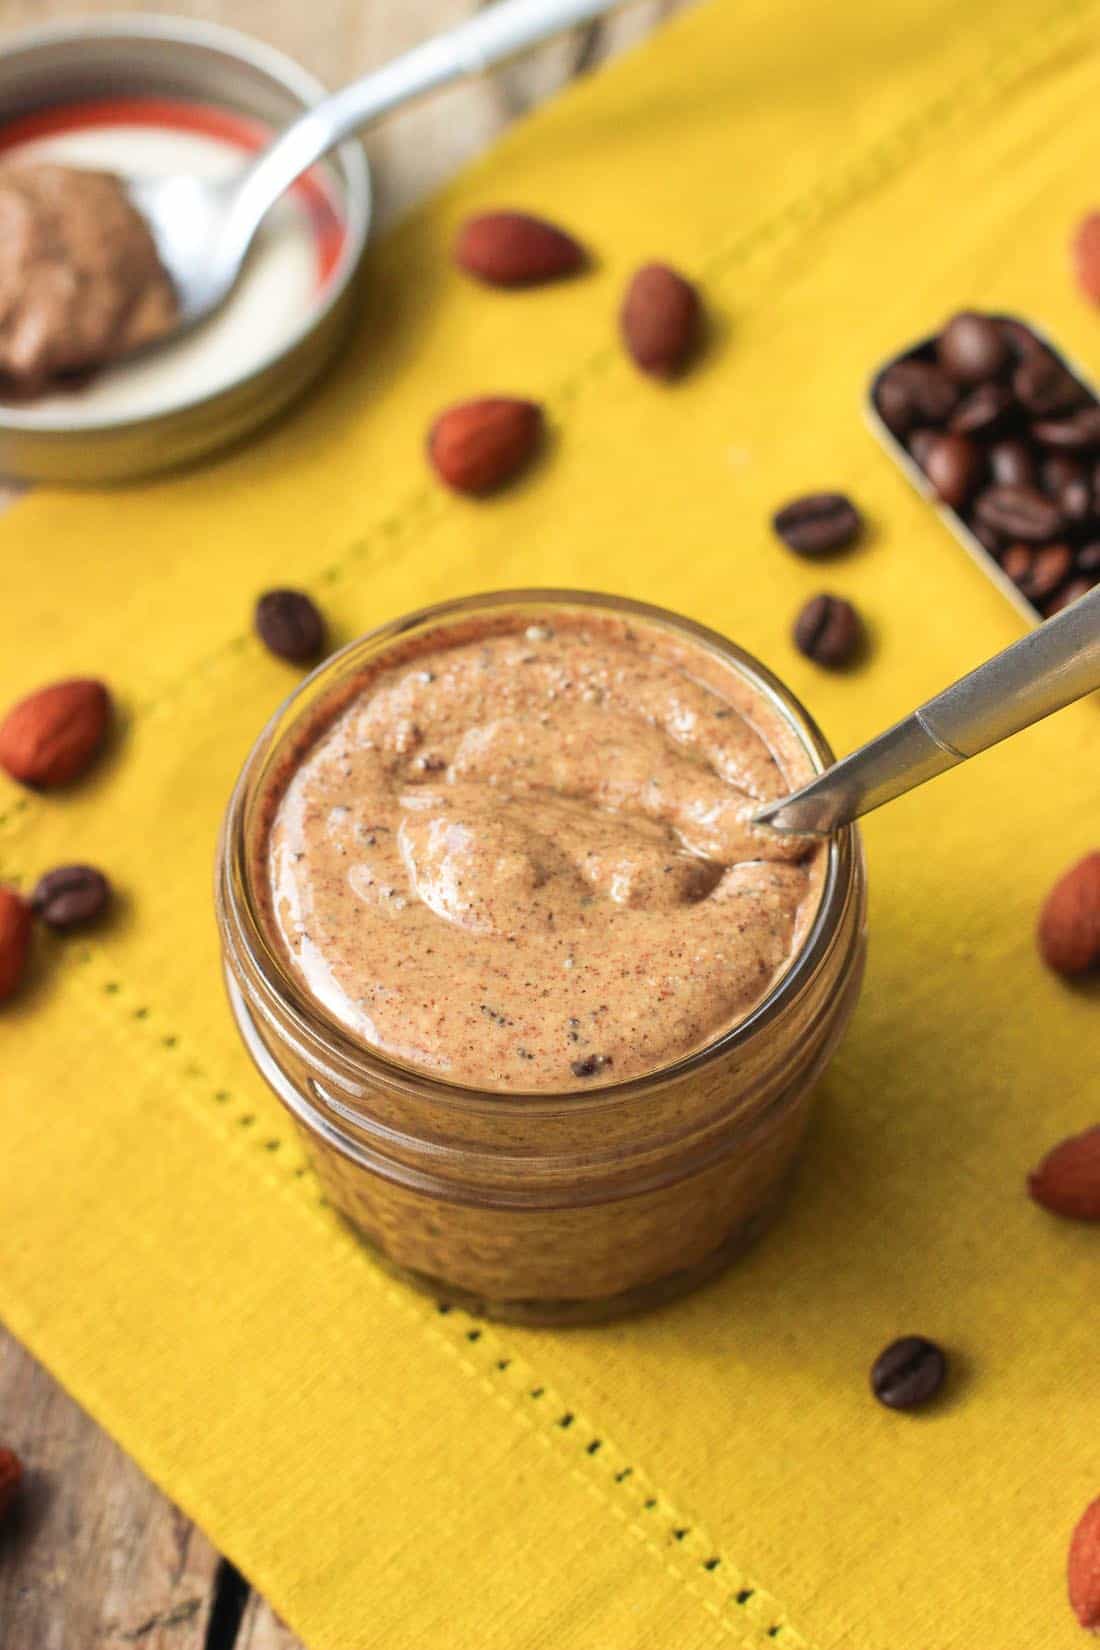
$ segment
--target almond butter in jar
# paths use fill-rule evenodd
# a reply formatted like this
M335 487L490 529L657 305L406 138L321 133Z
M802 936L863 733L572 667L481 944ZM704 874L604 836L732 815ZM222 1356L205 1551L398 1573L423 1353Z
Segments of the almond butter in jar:
M864 950L865 876L856 832L793 843L751 825L751 810L832 760L820 735L790 694L756 662L715 633L645 604L576 592L526 591L465 599L410 616L357 641L320 668L274 717L248 758L227 810L217 866L217 903L230 1000L246 1046L304 1133L327 1194L391 1268L443 1298L488 1315L535 1323L593 1321L656 1304L711 1277L768 1224L784 1192L809 1113L813 1087L848 1021L859 989Z

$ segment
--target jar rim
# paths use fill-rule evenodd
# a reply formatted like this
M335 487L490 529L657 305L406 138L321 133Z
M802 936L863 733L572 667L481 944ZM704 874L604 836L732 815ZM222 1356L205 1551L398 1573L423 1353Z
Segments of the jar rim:
M358 1039L303 988L272 941L258 909L250 853L250 804L256 802L273 759L299 725L295 713L312 700L322 706L328 691L384 648L411 634L483 612L518 609L531 619L556 609L592 608L636 619L699 643L740 674L795 736L815 773L834 762L830 746L812 716L784 683L755 657L717 631L661 606L598 591L532 587L473 594L426 606L372 628L323 660L276 708L249 751L228 802L218 846L215 895L223 943L238 962L246 963L249 980L266 1015L283 1017L322 1067L340 1068L459 1111L486 1109L537 1117L540 1111L596 1112L682 1080L734 1051L766 1028L814 972L837 931L859 858L855 826L845 827L828 838L826 866L817 909L797 953L760 1002L745 1017L702 1046L657 1069L592 1091L489 1089L451 1081Z

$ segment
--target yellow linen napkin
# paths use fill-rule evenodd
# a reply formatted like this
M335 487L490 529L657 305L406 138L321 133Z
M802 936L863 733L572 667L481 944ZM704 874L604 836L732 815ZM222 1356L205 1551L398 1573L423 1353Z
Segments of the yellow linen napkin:
M1064 1601L1063 1560L1071 1522L1100 1485L1097 1233L1046 1218L1023 1195L1023 1173L1052 1141L1097 1119L1096 998L1045 975L1033 953L1033 913L1053 874L1097 840L1099 711L1084 703L870 820L871 952L864 1001L829 1078L788 1217L744 1263L697 1297L632 1323L569 1333L484 1327L389 1283L324 1207L289 1124L241 1051L223 999L209 892L215 829L235 771L263 720L296 679L249 635L255 593L284 581L312 589L342 638L445 595L517 584L582 584L664 602L721 628L762 656L808 701L842 751L1013 637L1020 622L881 454L861 422L860 397L873 364L962 305L988 305L1040 320L1085 366L1100 367L1100 322L1070 286L1064 242L1095 196L1100 87L1095 0L1005 0L995 7L936 0L712 0L616 68L563 97L372 254L359 333L324 389L247 449L186 475L113 494L34 495L0 523L0 700L64 673L103 673L119 693L127 721L117 755L71 796L40 798L0 785L0 876L21 880L75 857L102 864L126 893L120 920L86 942L41 940L33 981L0 1015L0 1309L11 1326L251 1578L314 1650L699 1650L712 1646L817 1650L1068 1650L1082 1642ZM494 389L543 398L555 429L549 459L510 495L483 507L443 495L425 473L421 438L441 402ZM591 243L601 262L590 278L533 294L491 295L452 272L446 254L454 223L473 206L514 203L550 213ZM704 285L715 337L698 371L670 390L640 379L614 342L613 313L627 271L651 255L677 262ZM826 485L850 491L874 524L864 547L821 569L777 548L766 519L786 496ZM886 1340L913 1329L944 1341L957 1368L950 1401L925 1417L882 1412L866 1392L866 1366ZM791 614L820 586L854 597L874 627L874 656L860 674L829 679L791 649Z

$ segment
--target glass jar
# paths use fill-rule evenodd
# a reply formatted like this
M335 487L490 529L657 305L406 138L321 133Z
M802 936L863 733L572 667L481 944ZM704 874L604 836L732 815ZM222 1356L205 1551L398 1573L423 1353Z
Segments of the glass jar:
M282 781L383 653L439 632L551 620L555 612L591 608L634 619L706 652L765 708L787 749L789 771L817 772L833 758L819 731L793 696L756 661L715 633L663 610L613 597L566 591L520 591L468 598L422 611L377 629L323 663L282 706L257 740L230 799L218 851L216 901L230 1001L241 1035L261 1072L300 1127L328 1197L391 1269L437 1296L488 1316L543 1323L591 1321L650 1306L694 1287L718 1271L768 1224L781 1201L807 1121L813 1088L848 1022L858 994L864 957L865 887L862 851L854 828L838 832L827 844L819 907L790 966L747 1018L703 1048L654 1073L581 1094L486 1092L451 1083L366 1045L326 1013L295 977L270 932L264 910L266 831Z

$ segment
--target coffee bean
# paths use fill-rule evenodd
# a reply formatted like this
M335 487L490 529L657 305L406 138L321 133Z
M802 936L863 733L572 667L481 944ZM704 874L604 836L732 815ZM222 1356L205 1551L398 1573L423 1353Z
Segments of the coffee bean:
M1032 330L1021 322L1011 317L1000 317L998 323L1001 333L1014 357L1019 361L1038 354L1048 353L1045 346Z
M1043 420L1032 424L1032 435L1039 442L1046 446L1068 451L1084 451L1100 444L1100 405L1094 404L1082 408L1062 418Z
M1078 547L1074 559L1076 568L1083 574L1100 574L1100 541L1094 541Z
M1040 465L1039 476L1042 487L1050 496L1057 498L1066 486L1085 477L1085 470L1080 461L1065 453L1056 452L1044 456Z
M928 478L939 497L947 504L957 509L962 506L981 478L985 466L982 452L974 442L965 436L957 434L946 434L935 439L927 454L925 468Z
M920 1406L935 1396L942 1387L947 1371L946 1357L940 1347L922 1336L905 1336L893 1342L883 1350L873 1364L870 1377L872 1392L881 1403L893 1409L906 1410Z
M1007 576L1018 586L1022 588L1029 578L1036 554L1034 550L1022 544L1013 544L1004 551L1000 559L1000 565Z
M996 320L988 316L972 312L963 312L956 315L947 323L936 342L936 351L939 364L954 381L964 384L978 384L995 377L1009 361L1010 347Z
M912 431L907 439L908 450L916 462L922 469L926 469L928 456L932 448L940 438L939 433L931 428L922 427Z
M303 593L292 589L274 589L263 594L257 602L254 617L255 631L270 651L289 662L303 664L316 661L324 651L326 640L325 624L320 612L310 598Z
M990 450L989 459L991 473L995 482L1001 484L1031 486L1035 484L1036 470L1034 457L1028 446L1020 439L1006 439L995 444Z
M1040 349L1020 362L1013 375L1012 384L1016 398L1026 410L1040 418L1051 417L1065 413L1080 405L1088 396L1082 387L1063 365L1044 349Z
M1003 543L1002 536L981 522L972 522L970 526L970 532L988 553L997 555Z
M807 657L826 668L839 668L851 662L861 648L864 634L861 620L854 607L842 598L824 593L811 599L800 611L793 629L793 638L796 646Z
M67 930L94 921L106 910L111 900L111 887L106 877L96 868L80 863L57 868L43 875L35 886L31 898L32 909L48 926L56 930Z
M1061 590L1042 605L1042 611L1045 617L1051 617L1090 591L1094 586L1095 580L1087 577L1077 577L1064 586Z
M1036 552L1027 578L1021 587L1028 599L1039 604L1052 594L1068 576L1073 566L1073 555L1068 545L1060 543L1043 546Z
M808 495L792 501L776 512L772 519L773 529L788 547L800 555L813 556L828 554L843 548L859 535L863 525L861 514L847 496L839 493L823 492Z
M911 359L894 363L879 377L874 394L875 403L885 423L895 434L903 435L916 425L944 423L960 396L958 388L940 368L929 362Z
M972 391L956 408L949 421L949 429L955 433L975 435L989 435L1014 407L1013 395L1008 387L999 383L987 383Z
M1064 517L1070 521L1082 521L1093 512L1093 490L1085 468L1079 460L1063 452L1053 452L1044 457L1040 467L1040 480L1044 491L1058 502Z
M1093 513L1093 501L1091 491L1087 481L1083 479L1068 482L1056 497L1064 518L1070 522L1080 522L1085 520Z
M1057 505L1038 490L1030 487L998 485L987 489L977 497L974 509L978 521L1012 538L1032 542L1042 542L1053 538L1061 527L1061 514Z

